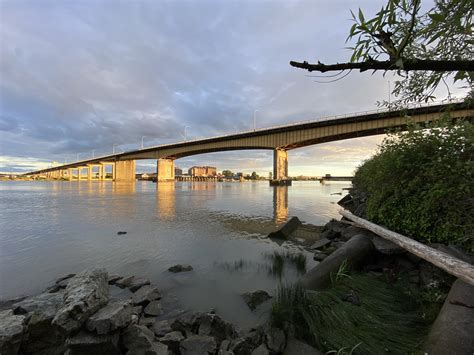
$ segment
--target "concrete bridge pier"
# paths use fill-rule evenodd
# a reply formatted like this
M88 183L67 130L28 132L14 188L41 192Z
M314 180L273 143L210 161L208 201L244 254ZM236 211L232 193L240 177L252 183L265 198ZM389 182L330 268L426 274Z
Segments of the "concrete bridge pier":
M175 177L174 170L174 159L164 158L162 159L158 159L157 162L157 182L162 181L174 181Z
M269 181L271 186L290 186L292 181L288 179L288 153L286 150L278 148L274 150L273 174L273 180Z
M136 164L135 160L125 160L123 161L117 161L115 162L114 171L114 179L115 181L126 182L134 182L136 179L135 173L136 169Z

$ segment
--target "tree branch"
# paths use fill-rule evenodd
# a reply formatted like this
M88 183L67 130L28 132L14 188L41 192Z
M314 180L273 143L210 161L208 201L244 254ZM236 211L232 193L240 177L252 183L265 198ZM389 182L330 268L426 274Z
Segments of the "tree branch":
M397 66L394 60L381 61L371 60L362 62L348 63L341 63L326 65L318 62L318 64L311 64L305 61L303 62L290 61L290 65L297 68L305 69L311 72L316 71L323 72L339 70L358 69L362 72L368 70L395 70L412 71L416 70L423 71L446 72L455 71L474 71L474 61L470 60L431 60L405 59L403 62L403 69Z

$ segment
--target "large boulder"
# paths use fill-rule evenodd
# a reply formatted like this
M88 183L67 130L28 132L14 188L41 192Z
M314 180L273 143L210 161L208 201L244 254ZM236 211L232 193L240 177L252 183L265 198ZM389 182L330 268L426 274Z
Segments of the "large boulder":
M28 341L23 344L22 351L37 354L46 351L52 353L63 353L63 347L64 337L58 329L52 322L57 312L61 307L63 303L63 293L44 293L33 297L30 297L14 305L14 313L25 315L27 319L27 326L26 330Z
M425 352L431 355L454 354L474 354L474 286L458 279L454 283L430 331L425 344Z
M25 316L21 315L15 315L12 310L6 310L1 312L0 313L0 354L5 355L17 354L24 336L25 324Z
M71 355L88 355L92 354L111 355L117 355L121 354L119 346L119 333L100 335L83 331L80 332L66 340L67 350L66 354Z
M291 336L288 340L286 347L283 353L283 355L303 355L301 354L310 355L323 355L320 351L305 343L292 337Z
M181 314L171 321L170 322L171 328L176 331L180 331L184 334L197 333L200 325L200 321L204 314L203 312L198 312L191 311Z
M64 298L64 303L55 316L52 323L60 328L63 333L68 334L75 332L80 329L82 325L86 322L88 318L108 302L109 297L108 280L108 276L106 271L101 269L97 269L89 271L84 271L71 278L65 291Z
M86 324L89 331L94 331L98 334L106 334L118 329L126 327L130 324L132 316L132 306L130 300L118 300L110 303L98 311L88 319Z

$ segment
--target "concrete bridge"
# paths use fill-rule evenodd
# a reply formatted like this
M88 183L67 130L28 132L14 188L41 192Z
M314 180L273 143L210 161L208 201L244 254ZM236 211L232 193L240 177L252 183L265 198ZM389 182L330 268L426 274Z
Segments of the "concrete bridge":
M141 159L157 159L157 181L165 181L174 180L174 160L187 156L222 151L262 149L274 151L273 176L277 183L288 181L288 151L293 149L327 142L374 135L383 134L389 129L405 129L409 123L424 124L445 118L473 120L474 111L467 103L458 102L445 105L424 106L402 110L364 112L366 113L338 116L332 118L279 126L227 135L163 145L99 157L32 172L25 174L34 177L42 176L52 179L65 178L69 180L78 179L99 180L110 179L116 181L135 181L135 161ZM106 173L107 166L110 166L111 173Z

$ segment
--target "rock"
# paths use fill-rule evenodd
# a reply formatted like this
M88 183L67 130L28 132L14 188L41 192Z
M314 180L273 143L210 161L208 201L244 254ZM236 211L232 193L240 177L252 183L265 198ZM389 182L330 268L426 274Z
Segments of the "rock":
M326 231L321 232L320 237L324 239L328 239L330 240L341 237L340 236L340 233L334 231L330 229L324 230Z
M164 335L163 337L158 338L158 340L162 343L166 344L170 350L171 350L175 353L179 353L180 342L185 339L185 338L181 332L177 331L173 331Z
M168 271L175 273L184 272L193 270L193 267L190 265L184 265L178 264L169 268Z
M316 241L316 242L311 245L310 249L318 249L323 247L331 243L331 240L330 240L326 238L323 238Z
M118 230L117 235L124 235L128 233L125 231L119 231Z
M340 221L333 219L324 225L322 232L324 232L328 230L330 230L339 235L343 232L342 231L348 227L348 225Z
M247 292L241 295L251 310L255 310L257 306L272 298L266 291L262 290L256 290L258 291L251 292Z
M322 353L316 349L309 345L303 342L292 337L291 336L288 340L287 345L283 353L283 355L303 355L301 354L310 355L322 355Z
M24 336L25 324L25 316L21 315L15 315L12 310L7 310L0 312L0 354L5 355L13 354L17 354Z
M111 355L115 355L120 354L119 341L119 333L114 334L100 335L95 334L84 331L80 331L80 332L66 340L66 345L68 349L67 354L70 355L88 355L92 354Z
M127 327L123 333L123 346L130 351L126 354L153 354L158 353L156 348L163 348L157 344L154 340L154 336L153 332L144 326L138 325L131 325Z
M109 285L113 285L119 280L123 278L119 275L115 274L111 275L110 275L108 279L108 283Z
M220 355L224 353L224 352L227 353L230 347L231 341L227 339L226 339L222 341L220 345L218 354Z
M367 233L367 231L365 229L350 225L351 226L349 226L340 232L340 238L344 240L345 241L347 241L355 235L363 233Z
M129 287L134 278L134 276L131 276L127 277L121 278L115 281L115 285L121 288L124 288Z
M321 252L316 252L313 257L313 259L317 261L321 261L325 259L328 255L325 254Z
M281 329L273 327L267 327L263 330L265 331L266 343L269 349L275 352L282 352L285 347L286 338L285 337L285 333Z
M158 321L154 323L153 327L153 331L157 337L161 337L168 333L172 332L173 331L170 324L168 320L161 320L163 321Z
M64 276L57 279L56 282L58 284L75 276L77 275L75 273L71 273L69 274L68 274Z
M268 236L269 238L284 239L288 239L292 236L291 235L298 227L302 225L301 221L296 217L292 217L290 220L285 223L285 225L278 230L274 232L269 233Z
M392 242L384 239L375 235L372 235L372 242L374 245L377 251L383 254L388 255L392 255L405 254L406 250Z
M211 336L215 338L219 343L226 339L230 339L235 338L236 334L237 334L234 327L231 323L225 321L220 317L216 314L212 313L207 313L202 315L199 319L199 323L198 334L201 335Z
M132 297L133 303L135 305L142 305L144 306L150 302L159 299L161 299L161 295L158 289L154 286L149 285L145 285L139 289L134 293Z
M108 291L107 274L105 270L96 269L96 270L82 272L71 278L65 291L63 304L55 316L52 323L60 328L64 333L69 334L78 330L85 323L88 318L104 305L108 302Z
M129 285L128 286L129 289L133 292L137 291L140 288L145 285L149 285L150 283L151 282L147 279L139 277L133 277L133 278Z
M332 241L331 244L331 246L336 248L337 249L342 248L340 247L344 246L345 242L343 241Z
M244 338L241 337L236 339L231 342L230 349L230 353L234 355L250 355L253 350L255 349L255 345L250 341L248 339Z
M209 336L196 335L192 335L186 339L181 342L179 348L181 355L204 355L213 354L215 351L217 346L214 338Z
M163 314L163 311L161 305L159 301L152 301L145 307L144 312L145 314L151 316L157 316Z
M336 203L342 207L344 207L350 203L351 203L352 199L352 196L349 194L347 194L341 199Z
M257 347L257 348L252 351L251 355L269 355L270 353L265 344L261 344L261 345ZM305 353L300 353L303 354Z
M88 319L86 324L89 331L94 331L98 334L106 334L118 329L124 328L130 324L132 313L132 307L129 300L125 301L119 300L121 301L115 301L110 303L98 311Z
M180 315L174 319L171 323L171 328L174 330L180 331L184 334L187 334L188 332L197 333L199 328L201 318L206 313L198 312L194 312L190 311Z
M14 305L14 314L25 314L28 321L26 332L29 341L23 345L22 349L27 353L40 353L45 350L49 350L50 354L54 352L53 349L57 349L59 354L63 348L64 337L52 323L57 312L61 307L63 303L63 294L55 293L44 293L42 294L28 298Z
M436 319L431 328L424 347L424 351L429 354L437 355L448 354L472 354L474 349L474 285L471 285L459 279L457 279L453 284L449 293Z
M156 317L151 317L143 316L141 317L140 318L138 324L141 325L148 327L148 328L153 326L154 325L156 321Z
M143 307L141 306L136 306L132 307L132 314L139 315L142 313L143 309Z
M0 311L8 310L12 309L13 305L16 303L20 302L28 297L24 296L21 296L13 299L4 300L0 301Z

